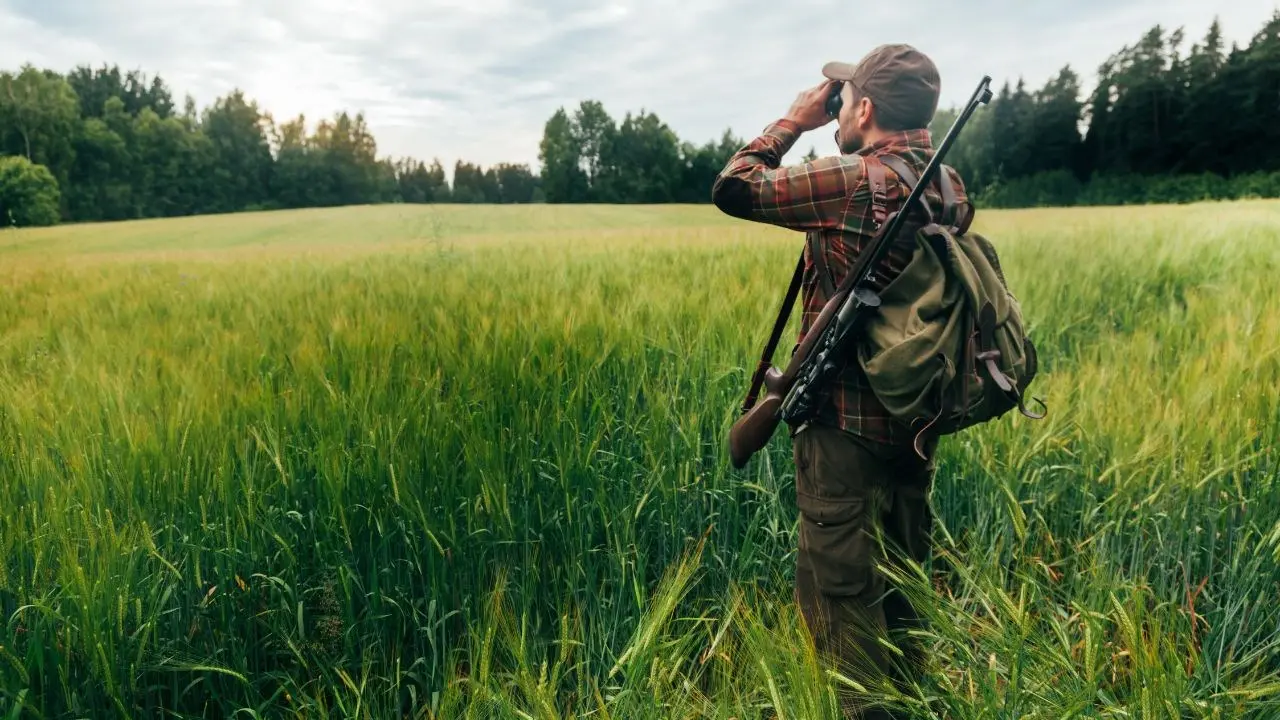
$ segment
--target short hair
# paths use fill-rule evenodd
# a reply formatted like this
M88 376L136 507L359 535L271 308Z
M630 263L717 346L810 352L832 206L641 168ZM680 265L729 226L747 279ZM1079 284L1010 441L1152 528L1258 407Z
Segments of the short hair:
M872 99L875 112L874 116L877 126L884 130L893 132L927 128L932 118L924 118L912 117L909 112L875 104L876 100ZM853 104L859 102L864 95L853 83L848 83L853 97Z

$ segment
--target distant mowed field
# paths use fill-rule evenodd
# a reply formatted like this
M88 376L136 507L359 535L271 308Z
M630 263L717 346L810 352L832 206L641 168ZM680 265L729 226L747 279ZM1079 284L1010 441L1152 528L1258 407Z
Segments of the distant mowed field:
M805 650L790 594L796 519L790 447L784 431L744 472L732 471L723 445L803 242L800 235L733 220L708 207L386 206L191 218L0 232L0 717L687 718L834 718L834 692L860 680L827 674ZM1050 410L1040 423L1014 415L943 441L935 494L937 556L932 564L904 577L929 614L934 665L914 693L865 688L922 718L1278 718L1280 708L1280 202L1162 207L980 212L976 227L994 241L1041 353L1042 372L1033 389Z

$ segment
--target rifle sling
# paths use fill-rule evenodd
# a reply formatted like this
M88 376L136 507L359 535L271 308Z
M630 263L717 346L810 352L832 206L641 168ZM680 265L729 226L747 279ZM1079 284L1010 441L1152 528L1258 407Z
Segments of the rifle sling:
M788 289L778 316L757 370L757 380L752 386L744 403L744 410L752 408L758 397L761 384L762 372L768 367L785 327L801 285L805 264L803 251L799 258Z
M821 250L819 243L820 232L815 230L807 233L809 253L812 260L825 297L829 299L835 294L835 286L829 268L826 263L825 256Z

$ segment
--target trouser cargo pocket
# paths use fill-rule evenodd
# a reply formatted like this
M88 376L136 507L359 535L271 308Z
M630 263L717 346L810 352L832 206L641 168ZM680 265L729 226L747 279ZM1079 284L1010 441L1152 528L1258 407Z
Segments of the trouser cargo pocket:
M825 595L834 597L859 596L868 591L872 578L872 556L867 528L865 503L861 500L842 502L809 499L801 499L798 568L802 571L812 573L816 586Z
M830 430L811 428L797 435L795 448L797 504L800 513L797 571L810 575L819 592L830 597L866 596L871 600L878 592L878 581L874 569L873 513L878 511L875 488L863 478L855 446L840 447L842 437L822 434Z

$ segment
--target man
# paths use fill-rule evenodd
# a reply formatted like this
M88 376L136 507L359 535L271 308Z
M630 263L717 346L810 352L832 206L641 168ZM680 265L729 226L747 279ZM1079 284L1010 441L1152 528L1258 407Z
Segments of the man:
M830 62L822 69L827 81L800 94L786 115L732 157L713 185L713 202L731 216L805 232L807 237L802 334L808 329L888 212L899 209L909 190L879 158L900 157L917 179L934 153L928 126L938 104L940 78L932 60L907 44L880 45L856 65ZM875 564L887 560L881 541L919 561L927 559L932 520L928 497L934 473L935 439L924 442L923 460L913 447L916 432L892 418L867 385L857 361L850 361L828 394L819 417L793 436L799 528L795 595L820 653L836 660L846 675L874 683L879 673L910 681L873 634L904 630L920 622L909 602L887 585ZM831 123L824 104L835 83L842 84L836 140L842 154L780 168L780 160L803 133ZM904 232L877 273L880 288L910 261L912 241ZM899 638L911 676L921 673L920 651ZM940 192L932 185L924 195L935 217L943 206ZM967 202L961 182L949 172L958 206ZM846 700L845 711L854 717L853 700ZM889 717L871 712L863 717Z

